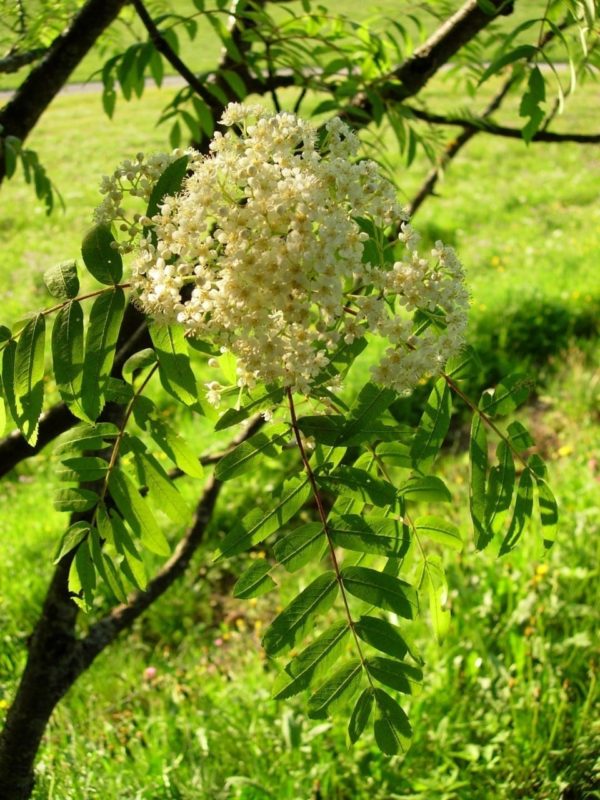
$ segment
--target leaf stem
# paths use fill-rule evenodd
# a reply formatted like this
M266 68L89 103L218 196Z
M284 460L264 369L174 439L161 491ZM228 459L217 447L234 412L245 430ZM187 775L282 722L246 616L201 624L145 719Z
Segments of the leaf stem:
M320 519L323 526L323 531L326 537L332 563L342 598L349 627L353 636L362 666L366 673L370 686L374 689L373 683L359 639L355 629L355 624L351 614L349 604L333 542L329 530L326 512L323 505L318 486L305 449L298 426L292 391L289 386L286 390L290 412L291 424L304 468L314 497Z

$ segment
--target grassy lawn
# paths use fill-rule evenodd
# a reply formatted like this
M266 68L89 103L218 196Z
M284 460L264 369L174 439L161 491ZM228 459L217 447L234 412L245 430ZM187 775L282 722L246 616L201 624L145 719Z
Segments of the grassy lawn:
M598 798L600 735L597 679L600 540L600 382L597 329L600 300L600 212L597 202L598 150L574 145L531 145L478 135L451 167L436 196L421 209L415 223L432 241L440 237L455 245L467 269L472 296L471 339L480 349L487 377L522 366L539 381L538 390L520 418L530 424L548 461L562 512L557 546L545 556L535 526L516 551L498 561L469 544L461 558L448 560L452 625L444 646L435 647L424 624L413 631L426 661L423 693L410 699L409 713L415 729L413 747L405 757L388 760L376 753L368 737L350 750L341 726L307 720L304 701L277 703L269 698L276 668L264 658L258 642L278 603L276 596L240 604L230 598L231 576L241 565L213 566L211 542L199 553L189 574L137 624L132 634L103 655L61 704L52 721L40 759L36 800L197 800L291 800L322 797L331 800L485 800ZM18 179L2 187L0 290L4 323L47 301L40 276L49 265L75 255L97 199L98 179L128 154L165 148L166 131L153 125L169 93L150 89L139 102L121 103L112 123L103 115L98 98L90 94L60 96L30 138L63 193L67 210L47 217ZM0 566L0 712L7 707L25 657L26 642L50 576L52 555L65 519L50 507L55 482L50 454L43 454L0 486L0 534L3 544ZM265 501L268 476L258 474L223 497L212 534L226 528L241 505ZM456 510L467 507L467 466L459 435L439 466L454 492ZM560 127L592 131L597 124L598 90L590 86L575 97ZM428 168L420 157L410 170L396 166L401 193L409 198ZM442 81L431 87L431 96L442 108L453 101ZM199 444L206 432L183 418L181 428ZM457 519L470 542L468 518L463 511ZM184 493L192 500L199 487L184 482Z

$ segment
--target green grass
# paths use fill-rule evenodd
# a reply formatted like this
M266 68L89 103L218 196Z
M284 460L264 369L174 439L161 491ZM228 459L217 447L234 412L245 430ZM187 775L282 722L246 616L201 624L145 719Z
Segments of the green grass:
M232 600L230 568L212 566L212 541L196 558L188 575L82 677L55 713L40 756L37 800L143 800L288 799L318 797L330 799L509 800L516 798L577 800L598 797L600 736L597 668L600 448L600 375L597 368L597 328L578 328L597 309L600 281L594 256L600 250L594 150L573 145L526 145L479 135L451 167L437 197L424 206L415 223L432 241L439 236L455 244L466 266L473 295L472 338L481 347L488 371L523 366L546 379L533 403L518 417L529 422L548 461L562 511L558 542L548 556L541 553L539 530L532 529L516 551L499 560L468 547L463 557L448 562L453 621L446 643L438 649L424 624L415 629L426 661L423 693L410 701L415 743L406 757L388 761L377 754L368 738L349 750L341 725L308 721L303 701L277 703L269 698L275 668L260 654L259 637L275 611L277 596L242 605ZM66 211L47 218L32 199L31 190L16 179L2 188L4 212L1 224L3 323L46 302L40 274L52 263L75 255L97 199L98 178L131 152L165 148L165 131L152 126L167 94L152 89L140 102L119 106L114 122L106 120L94 95L60 96L30 140L66 196ZM10 701L51 569L51 558L65 519L50 507L55 480L50 455L44 454L0 485L0 630L0 709ZM259 473L235 486L221 502L212 537L228 527L241 505L268 500L268 475ZM466 534L466 463L457 432L456 450L447 453L440 467L454 491L457 520ZM593 129L595 89L589 87L576 100L563 124L582 130ZM421 159L410 171L396 167L408 197L427 168ZM180 426L194 442L203 439L207 430L185 417ZM431 88L440 103L450 102L439 85ZM198 486L183 482L185 495L192 499ZM158 670L154 680L144 676L149 665Z

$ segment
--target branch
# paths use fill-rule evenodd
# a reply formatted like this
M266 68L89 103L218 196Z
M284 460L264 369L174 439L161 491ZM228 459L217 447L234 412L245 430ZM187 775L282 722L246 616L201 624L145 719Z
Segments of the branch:
M433 194L435 187L445 168L458 153L480 130L465 127L460 134L446 146L445 150L440 159L439 164L432 168L409 205L408 213L412 217L428 196ZM482 118L488 117L499 107L512 86L514 80L512 75L504 84L497 94L492 99L482 114Z
M202 542L223 484L212 475L206 484L201 498L197 506L192 524L177 546L172 556L149 583L145 591L138 591L133 594L129 602L119 605L91 626L86 636L78 643L82 653L83 670L87 668L100 653L117 638L120 633L131 626L135 620L167 590L187 569L194 554ZM253 435L264 423L263 419L258 415L244 431L233 439L228 449L235 447Z
M38 120L100 35L115 19L128 0L88 0L75 16L67 30L55 38L44 56L31 71L14 95L0 111L0 122L4 136L13 135L23 143L38 121ZM5 176L5 163L2 157L0 163L0 184Z
M470 119L436 114L410 106L405 106L415 117L434 125L458 126L475 133L481 132L508 138L522 139L522 134L519 129L498 125L485 119L484 116ZM600 134L568 133L558 133L540 129L532 138L532 142L573 142L587 144L600 142Z
M21 68L37 61L46 54L48 48L35 48L28 51L10 53L4 57L0 59L0 73L12 73L17 71Z
M489 0L497 10L496 16L487 15L479 6L477 0L468 0L465 4L436 30L424 44L415 51L411 57L390 74L390 80L382 88L380 96L383 101L390 103L400 102L418 93L435 73L451 59L453 55L496 19L498 15L512 13L512 4L502 0ZM360 92L338 115L350 119L354 127L363 127L370 121L373 111L372 103L365 93Z

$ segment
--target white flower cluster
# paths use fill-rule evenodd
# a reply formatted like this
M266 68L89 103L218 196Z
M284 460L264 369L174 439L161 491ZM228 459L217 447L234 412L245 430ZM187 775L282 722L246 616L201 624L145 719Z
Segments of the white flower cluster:
M375 162L356 159L359 140L339 118L329 122L319 144L317 129L290 113L270 114L259 107L231 104L220 121L230 129L212 139L210 156L194 158L180 194L166 198L152 221L152 234L141 240L133 268L133 285L144 310L163 322L183 324L188 336L209 340L237 357L238 386L252 388L256 383L279 384L307 394L337 348L369 332L383 336L390 344L382 361L374 370L374 380L403 392L411 389L422 377L438 371L447 357L461 346L467 300L460 267L451 249L439 244L429 261L416 252L416 239L398 205L392 185L380 176ZM383 259L383 228L400 223L407 256L391 268ZM365 258L366 222L381 234L381 241L369 243L370 262ZM210 382L210 400L218 402L220 385Z
M103 202L94 210L94 223L99 224L109 224L118 223L120 231L128 236L120 238L118 249L122 252L130 252L133 248L133 242L142 231L140 222L141 214L136 213L132 218L128 217L125 200L126 195L141 199L147 205L156 182L168 165L185 154L192 155L193 151L179 149L169 153L156 153L147 157L141 152L133 159L124 160L114 171L111 176L103 176L100 186L100 192L104 197Z

